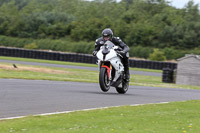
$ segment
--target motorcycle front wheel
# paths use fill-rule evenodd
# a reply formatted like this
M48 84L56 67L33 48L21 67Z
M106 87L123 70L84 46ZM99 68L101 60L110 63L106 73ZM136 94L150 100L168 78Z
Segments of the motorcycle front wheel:
M122 81L122 87L116 87L116 91L121 94L125 94L127 91L129 87L129 82L127 82L124 78Z
M107 92L110 88L110 81L108 77L107 70L105 67L101 67L100 70L99 77L99 81L100 87L103 92Z

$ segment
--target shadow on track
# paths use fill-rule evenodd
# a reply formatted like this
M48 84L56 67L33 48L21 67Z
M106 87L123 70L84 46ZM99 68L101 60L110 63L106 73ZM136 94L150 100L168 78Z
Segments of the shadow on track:
M136 94L131 94L127 92L126 94L120 94L116 92L107 92L93 91L88 91L76 90L72 90L74 91L69 91L72 92L79 93L92 94L104 95L108 95L119 96L136 96Z

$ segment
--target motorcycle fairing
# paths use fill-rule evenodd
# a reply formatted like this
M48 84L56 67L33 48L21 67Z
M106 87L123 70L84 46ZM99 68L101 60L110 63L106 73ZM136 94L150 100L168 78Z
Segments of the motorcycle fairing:
M114 58L110 60L110 61L112 65L115 69L115 78L113 80L114 82L117 81L117 80L120 76L121 72L124 71L124 68L122 64L119 60L120 59L116 59L120 57L118 57L116 58Z

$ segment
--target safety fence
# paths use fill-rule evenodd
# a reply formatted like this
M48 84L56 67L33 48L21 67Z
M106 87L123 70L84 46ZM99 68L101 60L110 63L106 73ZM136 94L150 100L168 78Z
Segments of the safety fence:
M66 61L73 62L88 63L95 64L97 60L96 57L93 56L88 54L68 53L51 51L35 50L31 50L20 48L16 48L0 47L0 56L1 56L20 57L25 58L44 59L49 60ZM164 80L166 79L170 79L167 77L171 77L171 73L166 72L166 67L167 69L167 71L172 71L176 69L177 68L177 64L176 63L166 62L155 61L139 60L130 59L130 67L143 68L152 69L163 70L163 82L171 82L168 80Z

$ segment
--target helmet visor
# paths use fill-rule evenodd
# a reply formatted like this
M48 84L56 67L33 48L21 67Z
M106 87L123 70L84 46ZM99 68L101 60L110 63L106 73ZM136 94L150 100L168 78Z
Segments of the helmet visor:
M103 39L106 40L110 40L112 37L112 35L103 34Z

